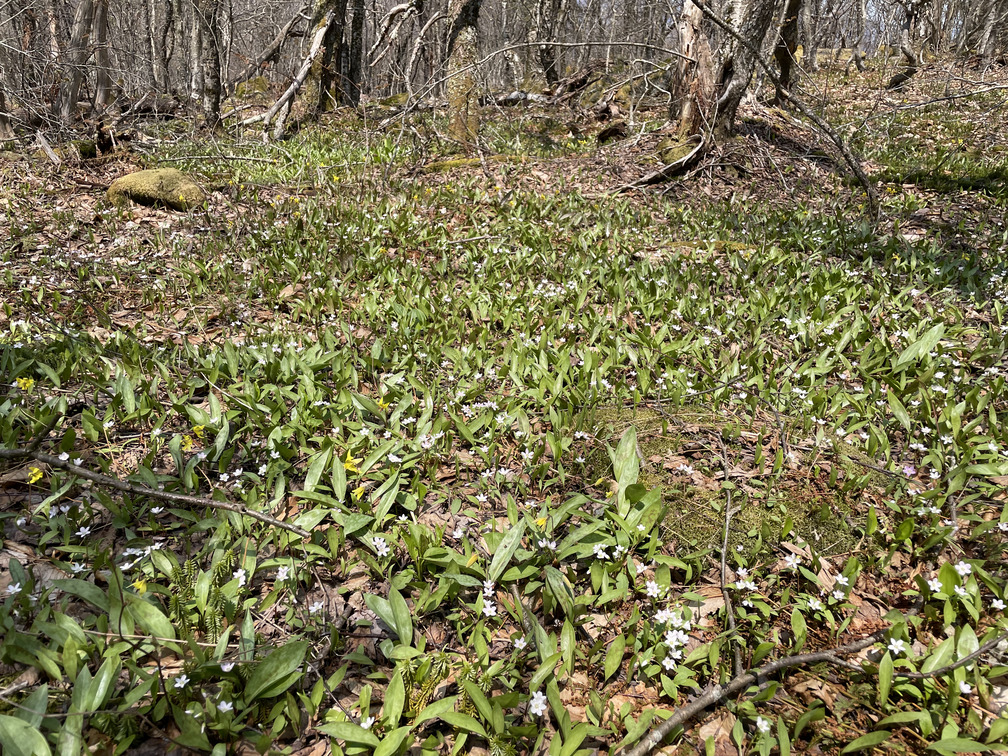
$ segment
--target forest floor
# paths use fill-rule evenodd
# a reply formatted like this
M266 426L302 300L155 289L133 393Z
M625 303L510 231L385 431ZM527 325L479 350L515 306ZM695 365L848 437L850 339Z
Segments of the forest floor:
M478 156L454 155L430 113L400 121L377 103L268 145L252 134L205 137L168 124L140 123L111 157L52 165L29 155L0 153L0 204L8 214L0 266L0 743L6 753L474 753L624 754L672 713L690 713L660 747L667 753L966 753L1008 749L1008 508L1008 264L1008 70L931 63L899 94L880 89L890 72L875 63L865 75L829 67L805 83L805 96L859 152L882 197L881 219L868 217L863 193L838 164L826 139L790 112L751 101L735 135L684 176L645 190L617 191L658 166L661 108L622 100L629 136L599 147L600 123L589 109L502 109L486 113ZM108 203L104 190L114 177L145 167L180 167L209 192L206 204L187 213ZM781 667L748 681L742 673L778 660Z

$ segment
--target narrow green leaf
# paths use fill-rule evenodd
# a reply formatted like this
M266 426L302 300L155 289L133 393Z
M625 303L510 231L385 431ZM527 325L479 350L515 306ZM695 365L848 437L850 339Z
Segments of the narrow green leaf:
M273 651L257 664L245 688L244 694L247 704L259 698L269 698L280 694L294 681L290 679L291 674L302 664L308 648L308 641L298 641L281 646Z
M413 632L412 617L411 612L405 600L400 593L393 588L390 588L389 599L389 604L392 612L394 624L393 627L402 643L409 646L412 642Z
M604 679L608 680L614 674L618 671L621 665L626 644L626 637L621 633L612 641L607 650L604 663Z
M517 524L505 533L493 556L487 575L490 582L496 582L507 567L511 559L518 548L525 530L526 524L524 519L520 519Z
M881 708L885 708L887 704L892 684L894 671L893 662L890 652L886 651L879 664L878 678L879 692L879 704Z
M402 674L401 669L397 669L390 682L386 690L383 708L383 713L392 727L396 726L402 713L405 701L405 687Z
M852 753L876 746L884 742L890 738L892 733L887 730L881 730L868 733L856 739L843 748L840 755Z
M350 744L375 748L381 743L375 734L357 724L346 721L341 722L326 722L317 726L317 730L327 735L344 741Z

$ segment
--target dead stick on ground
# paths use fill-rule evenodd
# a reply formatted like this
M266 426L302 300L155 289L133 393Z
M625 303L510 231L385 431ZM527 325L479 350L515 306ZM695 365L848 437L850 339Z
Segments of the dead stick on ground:
M12 450L0 449L0 459L9 459L30 458L55 468L67 470L75 475L103 486L134 495L165 501L224 510L236 513L288 531L306 539L310 537L309 532L295 525L289 524L267 514L249 510L237 503L153 489L89 470L45 453L36 451L17 449Z
M735 677L726 685L716 685L684 707L676 711L667 719L656 727L632 749L621 754L621 756L646 756L672 732L698 715L705 709L747 689L764 678L788 668L826 662L835 662L837 655L856 653L882 640L889 631L885 629L877 631L864 639L822 651L795 655L769 662L756 669Z

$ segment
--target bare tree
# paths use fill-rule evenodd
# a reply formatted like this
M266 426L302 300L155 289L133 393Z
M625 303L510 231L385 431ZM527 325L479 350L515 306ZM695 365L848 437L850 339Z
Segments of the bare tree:
M463 145L471 145L477 136L479 125L476 67L477 63L477 29L481 0L449 0L449 16L451 20L447 49L447 88L449 119L449 136Z
M77 105L85 78L85 64L90 54L90 42L95 10L94 0L80 0L75 13L70 40L64 59L64 67L66 71L66 81L63 89L60 107L60 117L66 123L70 123L77 113Z
M787 0L784 11L779 38L774 51L774 55L779 71L779 81L776 88L775 103L780 104L783 100L783 90L791 87L792 70L796 61L799 18L804 0Z
M202 85L201 101L203 114L208 127L216 128L220 120L221 88L220 32L218 21L219 9L219 0L199 0L196 10L201 42L200 62Z

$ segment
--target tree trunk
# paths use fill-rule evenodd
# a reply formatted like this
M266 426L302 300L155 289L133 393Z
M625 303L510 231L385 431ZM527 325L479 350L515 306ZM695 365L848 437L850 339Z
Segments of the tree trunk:
M778 65L779 73L779 83L776 89L774 104L780 105L783 101L782 90L790 89L793 69L795 62L795 55L797 47L799 18L804 0L787 0L782 21L779 38L774 51L774 57Z
M803 65L806 71L816 71L818 67L817 55L818 51L817 30L817 19L819 4L819 0L806 0L802 6L800 15L801 29L803 41Z
M716 137L726 136L732 132L738 107L750 84L756 63L756 57L775 15L775 3L771 0L741 0L736 8L734 29L748 45L742 45L734 38L725 41L725 52L721 63L718 89L719 95L713 120L713 132Z
M201 96L202 109L206 125L213 130L220 124L221 88L220 51L220 31L218 22L219 8L219 0L200 0L197 9L197 25L199 29L202 46L200 57L201 78L203 84Z
M917 73L920 63L919 57L912 45L911 36L922 0L917 0L906 7L905 19L901 30L900 49L906 61L906 68L891 78L887 85L887 89L892 90L901 88Z
M112 87L111 66L107 36L108 28L108 0L97 0L94 19L96 80L95 97L95 105L99 110L103 110L112 103L113 97Z
M4 72L0 69L0 142L7 142L14 139L15 135L10 121L10 117L7 109L4 80L5 76ZM0 144L0 150L7 146L4 144Z
M71 37L65 57L65 61L67 81L63 91L60 106L60 117L66 123L70 123L76 114L78 101L84 80L84 66L90 54L90 38L93 25L95 9L94 0L79 0L71 32Z
M859 72L864 72L865 68L862 50L867 9L867 0L857 0L857 9L855 13L855 31L853 44L851 58L847 65L848 70L851 63L855 65Z
M170 0L150 0L148 7L150 20L149 33L149 38L151 53L151 66L154 85L157 92L163 94L169 91L169 81L167 47L168 36L172 21L173 12L173 6ZM162 13L157 13L160 7Z
M550 43L555 42L562 10L562 0L537 0L534 22L530 27L530 36L535 38L529 41L538 42L537 46L538 58L548 86L552 88L556 86L560 78L557 61L558 55L557 47Z
M449 122L448 133L451 138L467 147L471 146L477 137L479 126L476 67L477 61L477 26L481 0L449 0L449 15L451 23L448 39L447 93Z
M314 102L305 103L313 110L312 116L332 110L334 106L345 101L347 88L343 73L343 59L346 51L344 41L345 31L347 0L325 2L321 12L326 13L330 10L335 10L333 21L328 27L323 39L323 47L318 62L317 93L315 90L314 69L309 84L312 95L317 97Z
M191 10L191 24L189 30L189 62L190 66L189 89L189 100L201 101L203 88L202 49L203 51L202 32L203 24L199 18L200 12L197 4L198 0L188 0L188 4Z
M701 9L690 0L685 0L678 28L680 43L680 51L685 57L679 59L675 76L670 86L673 95L670 102L669 119L677 122L679 136L683 138L700 133L704 126L704 119L713 109L715 101L715 65L708 40L702 28L703 15Z
M349 48L349 66L348 71L347 94L350 104L355 107L359 105L361 96L362 82L363 38L365 14L364 0L353 0ZM408 69L406 73L407 78L412 74Z

